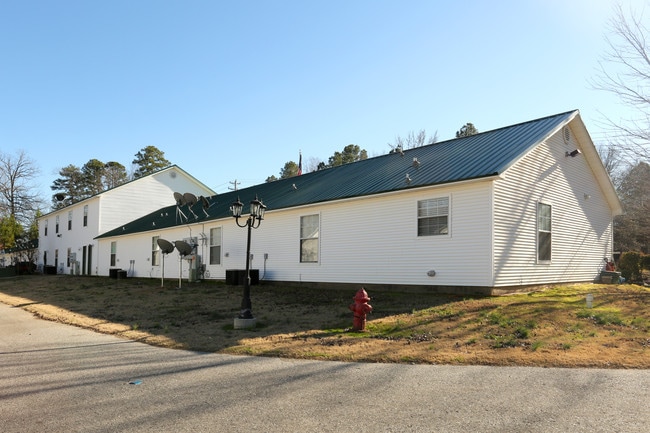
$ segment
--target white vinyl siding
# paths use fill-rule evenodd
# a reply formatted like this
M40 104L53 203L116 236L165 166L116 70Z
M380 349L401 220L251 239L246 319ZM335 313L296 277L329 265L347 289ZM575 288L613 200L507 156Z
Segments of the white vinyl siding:
M506 171L502 179L495 182L494 237L494 286L511 286L573 281L593 281L602 265L603 257L611 256L612 216L604 196L594 179L592 172L584 156L566 157L566 151L575 149L578 145L572 141L565 143L560 131L537 147ZM552 204L552 261L538 261L538 203Z

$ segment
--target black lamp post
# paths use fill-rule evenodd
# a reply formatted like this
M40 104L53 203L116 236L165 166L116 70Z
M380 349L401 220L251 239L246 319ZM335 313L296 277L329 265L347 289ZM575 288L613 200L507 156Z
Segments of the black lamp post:
M240 310L239 319L253 319L252 310L252 305L250 295L250 258L251 228L257 229L260 225L265 213L266 207L257 197L250 203L250 214L243 225L239 223L239 219L242 213L243 205L238 198L236 202L232 203L230 208L238 226L243 228L247 226L246 272L246 279L244 287L244 292Z

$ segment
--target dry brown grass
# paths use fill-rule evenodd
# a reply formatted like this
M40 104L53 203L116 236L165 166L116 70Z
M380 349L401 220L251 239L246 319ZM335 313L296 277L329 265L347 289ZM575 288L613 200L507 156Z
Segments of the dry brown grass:
M281 287L264 285L252 287L253 310L259 325L252 330L233 330L233 319L238 313L242 288L214 282L185 283L178 289L177 282L165 281L165 288L160 288L160 281L132 279L118 280L100 277L25 276L0 280L0 301L27 310L40 317L165 347L199 351L345 361L623 368L650 368L650 289L632 285L571 285L532 293L498 297L458 297L423 293L413 294L382 292L369 293L374 312L368 316L367 332L351 332L352 314L348 309L354 293L349 291ZM586 293L594 294L593 308L585 308Z

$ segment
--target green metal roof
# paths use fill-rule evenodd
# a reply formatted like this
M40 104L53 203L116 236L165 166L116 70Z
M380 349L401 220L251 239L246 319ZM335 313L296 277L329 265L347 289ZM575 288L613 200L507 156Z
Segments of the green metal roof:
M289 178L257 185L207 198L210 207L204 209L200 200L193 207L171 205L98 236L102 238L123 235L230 217L230 205L239 197L245 205L257 196L267 207L269 211L337 200L494 176L502 173L530 150L578 114L577 110L563 113L470 136L388 154L348 164ZM415 168L414 157L420 163ZM176 203L171 195L170 202Z

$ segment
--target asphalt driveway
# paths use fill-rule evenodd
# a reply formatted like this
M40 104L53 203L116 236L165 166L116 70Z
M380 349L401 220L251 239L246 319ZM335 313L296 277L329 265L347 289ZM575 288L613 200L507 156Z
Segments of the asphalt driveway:
M68 432L347 432L647 432L650 424L650 370L553 369L514 367L471 367L324 362L220 355L162 349L35 318L23 310L0 304L0 429L3 433Z

